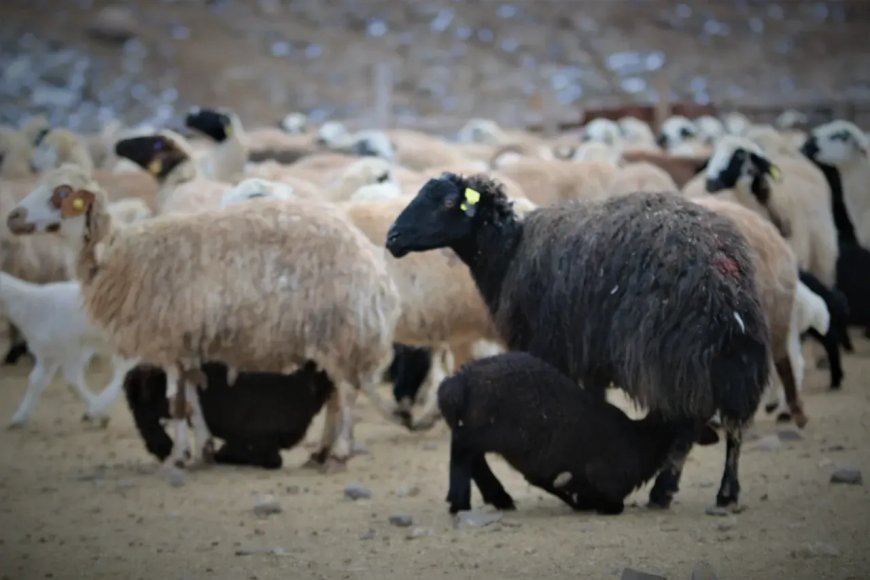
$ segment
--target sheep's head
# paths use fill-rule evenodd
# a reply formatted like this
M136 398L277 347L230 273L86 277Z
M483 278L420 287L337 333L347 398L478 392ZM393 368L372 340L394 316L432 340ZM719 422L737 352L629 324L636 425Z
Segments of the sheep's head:
M617 145L621 139L621 132L619 126L613 121L603 118L598 118L592 120L584 126L581 140L585 142L596 142L611 146Z
M870 148L867 137L855 124L846 121L838 120L817 127L813 130L801 149L803 154L814 161L830 165L841 165L856 161L867 161Z
M485 221L497 226L507 221L514 222L516 218L510 203L505 195L502 185L481 174L467 178L451 173L444 173L440 177L429 180L397 218L388 231L386 247L394 257L400 258L413 251L422 251L446 247L456 248L472 238L476 229Z
M234 126L233 120L231 114L225 111L205 108L194 108L187 115L185 119L185 126L200 132L206 135L216 142L220 143L224 141L233 134Z
M718 119L710 115L705 115L696 119L695 122L699 136L707 144L713 144L726 133L724 124Z
M338 147L346 142L350 137L348 130L343 124L337 121L328 121L319 128L317 140L318 144L330 148Z
M294 112L286 115L280 122L280 128L287 133L292 134L303 134L308 132L309 128L309 121L306 114L298 112Z
M715 193L724 189L747 186L757 196L762 203L766 202L765 194L767 190L765 177L769 176L776 180L781 180L781 171L764 154L758 145L742 137L725 136L720 140L706 167L706 190L711 193Z
M37 233L57 233L70 238L81 238L85 229L85 220L97 197L98 186L93 182L85 170L74 165L66 164L48 173L40 182L38 186L21 201L9 215L7 219L7 226L12 233L18 235Z
M682 143L693 140L698 139L698 129L689 119L683 116L672 116L665 120L662 125L658 142L661 147L667 150L671 149Z
M168 131L163 131L157 134L132 137L118 141L115 146L115 153L119 156L131 160L160 180L164 179L173 169L186 160L190 159L190 155L182 143L182 139Z
M629 116L621 118L618 122L618 127L623 138L630 143L635 144L656 145L656 140L654 134L648 123L638 118Z
M363 156L378 157L386 160L393 161L396 156L394 146L387 134L381 131L362 131L354 136L351 151L356 155Z
M496 122L488 119L476 118L468 120L457 134L458 141L464 143L478 143L492 145L497 145L503 142L505 137L503 132Z

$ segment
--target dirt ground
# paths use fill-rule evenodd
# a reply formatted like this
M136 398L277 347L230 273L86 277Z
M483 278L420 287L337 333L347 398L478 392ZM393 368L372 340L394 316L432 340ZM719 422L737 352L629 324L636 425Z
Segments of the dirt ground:
M855 466L870 474L867 442L870 423L870 342L855 335L857 352L845 358L846 379L842 392L828 392L826 371L810 370L803 395L811 422L796 441L769 438L747 442L741 466L744 512L723 518L704 515L713 501L723 463L724 445L694 450L687 465L681 491L669 512L655 512L644 507L648 487L628 499L637 503L616 517L574 513L556 499L533 489L499 460L493 467L518 502L518 511L506 514L500 522L483 528L455 529L444 502L447 480L448 441L444 424L425 434L412 434L382 422L365 400L360 406L357 436L369 452L354 458L345 474L324 475L300 468L307 452L303 447L284 454L285 467L279 471L218 467L191 471L184 486L172 487L158 474L156 461L144 451L124 402L119 401L105 431L81 425L82 404L58 382L50 386L27 428L0 432L0 578L15 580L34 578L465 578L614 578L627 566L671 578L688 578L697 562L707 562L720 578L870 578L870 494L867 486L833 485L828 481L835 466ZM5 421L11 416L25 388L29 362L0 369L0 407ZM284 510L268 517L256 516L252 508L261 494L273 494ZM750 439L792 430L759 416ZM354 502L344 497L343 488L354 481L369 487L373 498ZM387 521L391 514L410 514L414 527L400 529ZM419 493L396 493L417 486ZM481 507L476 490L472 503Z

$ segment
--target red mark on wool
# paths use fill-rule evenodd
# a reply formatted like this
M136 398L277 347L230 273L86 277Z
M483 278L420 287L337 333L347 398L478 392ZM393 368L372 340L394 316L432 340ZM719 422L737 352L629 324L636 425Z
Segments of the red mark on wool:
M714 260L714 263L723 274L729 275L739 281L741 278L741 273L739 263L733 258L723 253L719 253Z

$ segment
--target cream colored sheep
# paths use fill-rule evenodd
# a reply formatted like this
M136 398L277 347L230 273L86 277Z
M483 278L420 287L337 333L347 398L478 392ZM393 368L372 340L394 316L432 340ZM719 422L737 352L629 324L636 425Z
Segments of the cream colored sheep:
M659 167L668 173L679 187L683 187L697 175L702 172L707 162L708 157L702 156L677 156L662 152L631 150L625 150L622 155L622 162L627 163L647 162Z
M789 242L797 258L800 268L813 274L829 287L834 287L836 264L838 255L837 236L832 213L830 189L822 174L805 161L782 157L769 157L754 143L743 137L726 136L719 141L705 171L707 191L713 193L731 189L739 203L769 218Z
M537 204L543 206L579 199L592 199L604 196L609 183L618 170L617 166L608 162L544 160L523 158L499 168L498 172L518 184L525 197Z
M854 231L854 238L865 248L870 250L870 140L855 124L842 120L838 120L819 126L812 130L809 137L802 148L802 152L813 161L835 167L839 174L842 191L837 193L838 201L845 204L845 208ZM851 232L840 231L840 235L847 238L851 236ZM842 228L849 228L846 223Z
M0 179L11 180L28 179L34 175L30 164L32 151L32 145L28 139L22 132L7 128L0 128Z
M69 130L61 128L55 128L48 131L33 151L31 160L33 168L40 173L44 173L60 167L63 163L73 163L89 172L94 171L94 164L87 146L79 136Z
M679 190L676 184L669 174L662 169L648 162L641 162L627 164L619 169L610 181L606 189L606 196L611 197L626 195L637 192L675 192Z
M106 196L86 174L74 166L64 166L53 172L9 215L8 226L15 233L57 231L78 253L76 271L88 315L107 335L120 356L140 359L167 371L169 394L177 399L173 410L176 435L171 462L183 462L187 447L186 406L188 398L200 451L208 455L212 445L190 377L197 377L202 361L220 361L240 371L287 372L312 359L339 386L328 402L324 438L316 459L345 461L351 453L353 385L371 392L392 354L392 332L400 310L395 287L385 267L382 250L375 247L336 210L324 204L275 200L246 204L231 211L218 211L161 217L114 229L106 209Z
M621 118L618 123L622 138L623 145L623 149L656 151L660 151L654 133L648 123L638 118L629 116Z
M596 118L586 123L581 132L581 140L585 142L590 142L601 143L610 147L622 147L623 141L620 126L615 122L609 119L603 118Z

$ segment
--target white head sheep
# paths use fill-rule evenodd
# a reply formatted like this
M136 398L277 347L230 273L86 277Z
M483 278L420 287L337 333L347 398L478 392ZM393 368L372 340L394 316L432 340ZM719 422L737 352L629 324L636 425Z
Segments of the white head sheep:
M280 124L281 129L290 134L303 134L308 132L309 126L308 116L300 112L293 112L286 115L282 120Z
M621 118L618 122L622 137L625 142L626 146L634 148L657 148L655 135L648 123L637 118L629 116Z
M665 149L673 153L678 146L685 143L698 141L699 137L699 133L698 129L694 123L684 116L676 115L668 118L663 122L660 131L659 144Z
M718 119L710 115L705 115L696 119L695 122L700 137L706 144L711 145L726 133L724 124Z
M615 146L620 144L621 140L621 133L620 128L613 120L602 118L596 118L587 123L584 127L582 133L582 140L602 143L609 146Z

